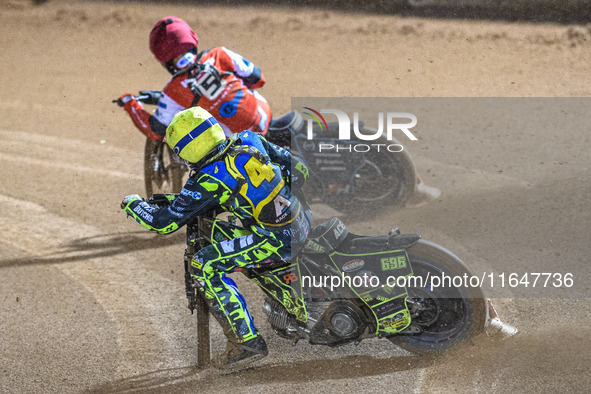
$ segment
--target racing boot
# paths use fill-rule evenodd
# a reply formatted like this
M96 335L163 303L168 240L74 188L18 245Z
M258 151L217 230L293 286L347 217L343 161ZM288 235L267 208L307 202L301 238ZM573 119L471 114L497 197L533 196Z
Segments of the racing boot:
M244 365L258 360L268 355L267 345L263 337L259 334L258 336L245 342L241 343L236 342L229 339L227 343L226 351L219 356L214 362L214 365L219 368L235 367Z
M268 354L266 343L256 328L243 297L232 279L223 273L213 275L194 277L194 283L201 293L209 307L210 312L220 325L228 341L226 351L213 362L216 367L223 368L237 363L242 364L262 358Z

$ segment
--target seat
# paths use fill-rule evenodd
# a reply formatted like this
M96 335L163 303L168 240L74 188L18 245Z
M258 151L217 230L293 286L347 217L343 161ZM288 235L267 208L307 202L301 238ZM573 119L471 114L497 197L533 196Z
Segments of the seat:
M271 120L269 126L269 130L280 130L287 129L291 127L293 131L297 131L302 126L304 121L301 115L297 111L293 111L279 118Z
M304 121L301 115L297 111L293 111L288 114L280 118L271 120L266 136L269 141L277 145L284 147L290 147L291 145L292 134L297 132L304 126Z
M345 224L339 219L335 217L315 227L309 232L307 240L302 251L305 253L328 253L338 247L346 238L349 232L349 231Z

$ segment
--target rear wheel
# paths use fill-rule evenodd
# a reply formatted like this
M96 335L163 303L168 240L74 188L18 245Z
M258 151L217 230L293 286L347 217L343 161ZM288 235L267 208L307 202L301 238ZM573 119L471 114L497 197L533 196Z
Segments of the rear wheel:
M486 319L486 304L484 296L480 288L455 287L432 287L428 285L421 287L407 287L408 295L407 304L411 313L411 320L413 325L418 327L423 332L413 335L395 335L388 338L392 342L401 347L414 353L438 353L461 344L476 336L483 331ZM420 276L429 283L428 277L456 276L463 277L466 273L469 278L472 274L470 270L460 259L444 248L430 242L421 240L407 250L413 270L413 276Z
M150 196L156 193L179 193L183 185L183 176L188 170L186 164L169 148L167 144L161 141L153 141L147 138L145 148L144 159L145 184L147 196Z
M403 207L415 191L417 179L415 169L411 159L406 150L399 151L388 151L383 145L379 151L365 154L362 164L356 168L351 178L352 194L345 194L334 196L334 204L337 209L345 209L355 206L360 206L377 209L385 205ZM402 146L396 139L392 139L387 145L397 145ZM365 134L371 133L361 130Z
M359 202L378 201L384 201L389 204L398 205L403 206L414 192L416 187L416 174L414 166L406 150L398 152L390 152L386 150L382 150L375 155L370 156L366 158L363 164L354 175L353 182L355 189L355 200ZM401 146L397 140L393 139L389 144L396 144Z

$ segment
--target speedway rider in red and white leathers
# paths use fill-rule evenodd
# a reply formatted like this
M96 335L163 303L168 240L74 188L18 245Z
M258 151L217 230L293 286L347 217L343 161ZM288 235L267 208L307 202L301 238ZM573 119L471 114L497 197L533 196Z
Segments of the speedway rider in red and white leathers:
M245 130L266 133L271 119L271 109L264 97L254 90L264 86L265 80L260 68L236 53L224 47L215 48L197 53L198 37L188 24L178 17L170 16L157 21L150 34L150 51L173 76L162 92L159 98L157 111L152 115L144 109L142 103L137 101L132 94L124 94L120 99L136 127L151 140L162 140L167 128L175 114L190 107L199 106L205 109L216 118L227 136Z

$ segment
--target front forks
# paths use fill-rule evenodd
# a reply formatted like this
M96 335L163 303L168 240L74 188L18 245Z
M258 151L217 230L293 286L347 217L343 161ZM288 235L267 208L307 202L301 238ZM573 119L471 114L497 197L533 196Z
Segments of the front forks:
M194 310L196 306L197 289L194 284L189 270L191 260L194 253L190 253L189 246L185 251L184 261L185 271L185 289L188 302L188 307L193 315Z
M188 302L188 307L192 314L197 306L199 294L198 295L198 290L190 272L191 262L194 256L200 248L204 246L203 244L204 240L202 237L198 238L194 226L189 226L192 228L187 228L187 236L186 247L184 255L185 281L185 289Z
M197 364L198 368L208 368L211 362L211 341L209 327L209 308L204 298L199 293L198 284L195 282L190 273L191 262L197 252L203 247L207 246L209 243L207 239L199 234L207 234L205 227L205 223L202 218L198 218L196 224L189 224L187 227L187 244L184 255L185 279L185 284L186 294L188 301L188 306L192 314L197 310L197 339L198 343L197 350Z
M193 315L194 310L199 307L201 298L198 287L199 285L191 275L191 262L198 251L211 244L208 234L211 234L211 227L208 221L201 217L198 217L196 221L187 225L186 247L184 255L185 281L185 289L188 302L188 307Z

